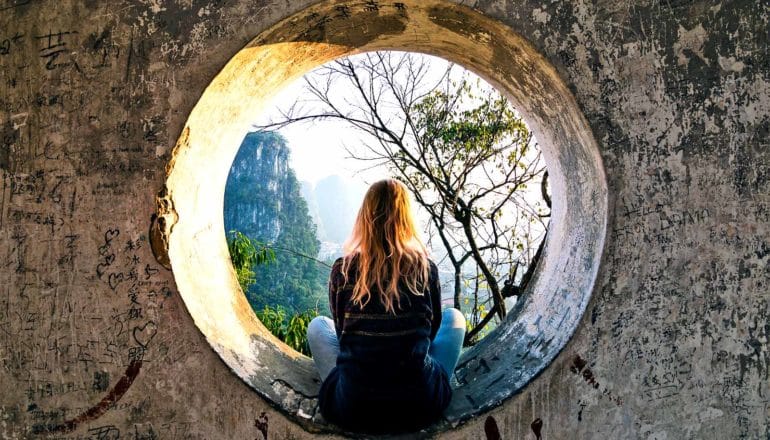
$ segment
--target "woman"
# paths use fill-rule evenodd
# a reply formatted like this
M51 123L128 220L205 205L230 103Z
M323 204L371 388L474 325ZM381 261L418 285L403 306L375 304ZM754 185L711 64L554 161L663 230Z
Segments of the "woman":
M451 396L449 381L458 360L465 331L465 319L458 310L450 308L441 313L440 291L437 267L427 256L427 250L417 236L406 188L396 180L389 179L374 183L366 193L351 235L345 245L345 256L336 260L332 268L329 283L329 297L333 320L318 316L308 327L308 341L317 368L323 381L319 397L320 410L325 419L347 429L371 432L416 430L437 420L448 404Z

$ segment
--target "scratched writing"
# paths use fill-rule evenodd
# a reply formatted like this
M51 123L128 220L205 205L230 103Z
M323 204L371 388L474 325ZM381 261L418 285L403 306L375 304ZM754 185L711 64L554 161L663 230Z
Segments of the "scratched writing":
M144 119L140 122L142 123L143 140L150 142L157 142L162 134L164 129L166 126L166 119L162 116L154 116L148 119Z
M377 12L380 10L380 6L378 1L376 0L367 0L364 5L364 10L368 12Z
M345 5L338 5L334 8L337 12L336 18L337 17L345 19L352 17L351 16L351 10L349 6Z
M603 262L595 275L602 298L590 298L591 320L582 323L574 347L588 351L578 356L562 351L549 370L496 416L467 422L484 426L488 438L520 436L556 438L571 427L553 425L556 393L563 384L578 420L601 421L608 407L610 420L605 426L582 424L582 432L619 432L616 422L644 437L657 438L650 429L668 429L668 438L699 438L685 425L703 423L703 433L730 424L728 438L765 438L768 409L768 284L770 201L767 197L766 124L766 90L764 33L767 18L747 14L749 1L719 9L676 2L673 19L636 11L665 8L581 8L575 22L573 8L530 2L508 10L490 1L477 7L512 25L528 20L533 7L550 22L529 37L562 71L596 132L610 185L611 215ZM194 361L210 362L212 355L195 328L174 331L190 321L176 294L172 275L154 261L145 237L152 187L163 180L163 153L204 85L197 79L212 74L203 53L220 64L243 44L237 41L268 22L279 22L286 7L271 9L267 2L245 2L236 8L226 2L89 2L60 14L63 2L0 0L0 15L8 25L0 29L0 170L0 234L4 239L0 315L0 437L72 440L216 438L227 410L194 426L180 421L195 415L162 397L178 390L174 375ZM413 13L416 20L406 29L422 36L419 46L427 49L442 36L422 34L439 19L456 18L448 43L491 35L463 22L462 8L408 10L408 1L365 0L316 6L318 12L297 18L293 34L306 29L308 38L333 44L350 29L358 29L367 41ZM483 409L492 393L519 376L550 338L532 338L530 346L510 356L466 356L457 371L461 404ZM266 414L260 400L254 407L237 394L239 431L253 438L291 436L286 420ZM690 62L678 68L669 38L686 44L692 25L722 47L719 61L711 44L696 44L685 51ZM143 365L140 379L124 400L105 399ZM478 61L517 59L498 51L494 34ZM558 329L570 313L550 313L547 309L537 325ZM77 431L64 432L68 422L101 410L115 413L81 423ZM735 54L745 72L727 71L721 60ZM568 187L580 187L583 173L568 173ZM721 146L713 158L703 154L705 144ZM717 38L720 27L740 37ZM387 41L409 37L407 32L393 32ZM559 285L565 295L576 295L569 285ZM567 147L559 159L574 159ZM645 138L670 138L645 145ZM619 153L632 148L627 161ZM603 93L587 90L597 83ZM208 390L191 390L195 398Z
M73 53L68 45L72 40L74 35L79 33L76 31L60 31L56 32L49 32L48 34L40 35L35 37L40 43L39 55L45 62L45 68L48 70L54 70L58 68L73 66L79 70L80 68L72 57Z
M18 49L24 36L25 35L17 32L11 37L1 40L0 41L0 56L6 55L10 54L12 50Z
M97 266L97 276L107 283L111 291L116 293L123 292L128 301L128 307L111 315L114 335L125 340L126 362L145 361L148 347L157 334L157 310L162 308L165 301L173 294L166 281L153 281L160 271L154 264L144 263L139 253L147 249L145 236L130 238L121 237L120 228L107 229L104 235L102 244L98 249L101 259ZM110 352L114 352L118 347L112 346ZM150 304L149 310L145 302Z
M711 216L710 212L707 208L695 209L676 210L671 207L660 204L653 206L643 205L639 206L625 204L620 215L629 220L620 222L612 232L614 239L623 239L633 236L640 236L646 243L663 244L669 243L676 236L672 233L678 232L683 228L691 225L694 226L703 224L709 220Z
M474 409L478 409L487 401L485 393L496 386L500 382L504 380L518 381L524 372L520 369L515 373L507 374L500 374L497 370L500 366L501 357L495 355L488 358L477 356L470 357L457 365L456 372L456 376L457 382L461 385L468 385L471 381L481 377L485 377L486 381L485 387L473 393L466 391L463 392L462 396Z
M65 222L63 218L56 217L51 213L36 211L28 211L16 209L12 209L9 215L9 219L17 223L31 223L50 227L51 233L58 231L63 226Z
M51 434L49 428L52 424L49 420L49 423L38 423L33 428L33 433L38 434L46 433L46 439L57 440L154 440L162 439L177 440L189 438L190 423L172 422L162 423L157 427L151 423L137 423L129 424L128 427L119 427L111 424L105 425L97 425L89 428L82 434L61 435ZM60 421L62 418L60 413L52 412L48 414ZM77 411L68 411L73 414ZM66 408L62 408L59 410L66 410ZM39 411L38 414L44 414Z
M158 311L173 293L169 279L159 279L160 269L155 265L143 235L130 236L117 227L109 227L101 232L94 248L97 281L104 283L108 291L125 298L124 305L114 309L112 319L104 318L104 312L92 310L91 301L81 302L59 292L59 283L42 281L44 286L40 285L36 277L23 285L12 309L8 300L0 301L0 338L0 368L10 373L9 377L24 385L20 389L26 399L26 417L32 424L30 428L32 433L66 434L83 421L98 417L108 411L144 411L147 401L118 403L119 399L139 372L142 363L156 361L169 362L182 359L188 351L184 345L171 347L167 343L160 344L156 358L149 355L158 334ZM173 421L158 428L144 424L134 424L125 429L109 425L98 426L90 425L87 438L160 438L166 432L166 438L179 438L188 429ZM75 267L73 262L80 253L81 233L41 240L49 247L59 249L59 254L53 257L55 264ZM36 174L28 179L21 179L15 189L19 194L37 195L44 175ZM85 373L84 379L44 378L56 366ZM97 406L60 405L61 399L86 399L91 402L102 397ZM79 338L87 329L100 329L99 338ZM33 307L32 297L47 305L45 313ZM17 241L23 244L34 238L19 232ZM50 335L42 338L23 337L40 331ZM122 366L126 372L121 376L116 376L113 366ZM79 436L63 435L55 438L75 438ZM92 294L84 292L83 299Z
M115 261L115 253L113 250L112 243L120 234L120 229L111 229L104 233L104 239L103 243L98 249L101 259L96 268L96 275L102 280L105 274ZM116 288L118 283L117 278L115 275L111 281L109 275L107 279L110 286L113 290ZM122 281L122 273L119 280Z
M95 69L100 69L112 67L113 63L117 63L121 55L121 47L112 37L112 29L108 27L99 32L90 33L86 40L85 45L87 53L91 55L91 67Z
M348 21L357 13L374 14L379 14L386 10L395 11L400 17L407 17L407 7L405 3L401 2L397 2L385 4L377 0L368 0L355 9L348 5L336 5L332 14L321 14L317 12L310 13L304 17L304 21L307 25L304 31L299 33L299 39L319 40L324 38L327 28L327 26L337 20Z

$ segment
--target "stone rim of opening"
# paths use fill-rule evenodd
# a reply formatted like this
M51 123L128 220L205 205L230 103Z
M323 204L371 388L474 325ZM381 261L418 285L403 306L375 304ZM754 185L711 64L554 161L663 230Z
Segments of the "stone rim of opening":
M548 166L554 204L544 255L527 290L503 323L462 357L456 373L455 395L443 421L429 429L436 432L493 408L522 389L553 361L575 332L591 296L605 241L608 208L606 180L598 147L575 100L553 66L526 41L507 26L460 5L441 0L411 1L373 11L358 3L321 2L287 18L261 33L231 58L205 90L191 114L174 151L158 216L164 221L169 258L180 294L200 331L229 368L271 404L310 431L336 431L319 417L316 395L320 382L310 359L288 348L268 332L255 316L238 285L227 251L222 212L210 206L222 206L227 173L251 118L281 86L323 63L346 55L375 50L406 50L436 55L465 66L506 94L537 134Z

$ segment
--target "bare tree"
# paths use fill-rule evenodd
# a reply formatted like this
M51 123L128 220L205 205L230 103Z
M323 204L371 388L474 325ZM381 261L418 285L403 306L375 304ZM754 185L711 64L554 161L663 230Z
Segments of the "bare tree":
M532 201L526 185L541 185L543 199L549 211L550 199L547 194L544 162L530 132L502 94L458 72L451 63L438 75L427 57L408 53L373 52L334 61L306 76L306 87L312 99L310 109L299 101L281 113L281 119L256 127L263 130L273 130L296 122L335 119L345 121L366 135L367 141L357 147L346 147L350 156L375 166L384 165L412 191L416 200L429 214L429 245L438 237L454 270L454 306L462 310L463 288L469 281L473 283L471 325L465 342L470 345L493 317L504 318L507 312L504 298L517 295L525 287L541 251L533 252L531 242L543 235L532 230L533 223L545 232L544 214ZM463 266L472 262L474 276L464 276ZM520 265L528 268L524 276L517 276Z

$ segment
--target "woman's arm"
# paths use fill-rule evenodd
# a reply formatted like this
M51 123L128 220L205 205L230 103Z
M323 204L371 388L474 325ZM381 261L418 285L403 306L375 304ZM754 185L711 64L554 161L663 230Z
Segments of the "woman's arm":
M431 329L430 339L433 340L440 326L442 318L441 301L441 294L440 285L437 267L433 261L429 260L429 285L432 314Z
M331 313L338 339L341 335L344 317L344 305L339 303L339 290L344 283L344 277L341 271L342 258L338 258L334 263L331 270L328 286L329 290L329 303Z

